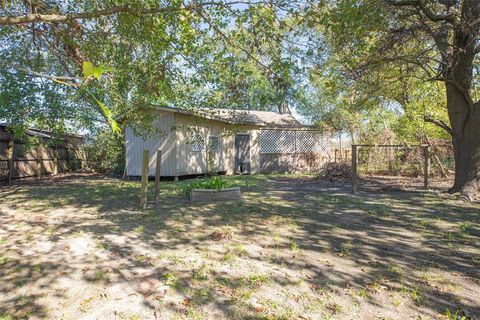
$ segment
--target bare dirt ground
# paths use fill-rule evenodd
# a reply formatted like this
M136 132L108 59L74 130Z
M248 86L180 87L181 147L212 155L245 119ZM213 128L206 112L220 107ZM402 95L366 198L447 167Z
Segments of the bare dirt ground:
M364 175L360 177L359 185L363 190L371 192L380 191L421 191L424 187L424 181L423 177L394 176L384 175ZM440 177L430 177L429 182L429 190L436 191L447 192L449 188L453 185L453 175L444 178Z
M463 319L480 319L480 208L478 204L465 204L446 194L437 192L376 192L366 189L352 197L348 184L323 183L306 176L259 175L250 177L249 187L244 189L244 201L193 205L182 198L181 187L189 182L162 183L162 201L159 207L138 212L139 182L129 182L92 175L65 176L38 180L0 189L0 319L337 319ZM244 185L243 177L230 177L235 184Z

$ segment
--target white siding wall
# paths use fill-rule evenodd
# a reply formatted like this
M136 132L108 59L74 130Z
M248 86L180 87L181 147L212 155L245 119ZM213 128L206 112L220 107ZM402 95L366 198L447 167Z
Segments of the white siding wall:
M227 171L227 174L232 174L234 169L234 157L235 153L234 146L235 133L250 133L251 140L250 157L252 173L258 173L260 169L259 138L259 131L257 127L251 126L239 127L208 119L201 119L187 115L169 113L159 115L158 134L149 137L145 140L141 137L135 136L132 129L126 128L126 158L127 176L140 176L143 150L147 148L150 152L149 169L149 176L155 176L156 150L162 149L162 159L161 176L177 176L208 173L207 156L207 151L192 151L192 145L188 143L190 131L186 128L195 127L203 131L206 144L209 136L219 136L221 143L221 148L216 157L215 165L218 171ZM226 130L228 134L224 135Z
M174 114L172 113L159 115L158 130L156 134L151 136L148 136L146 140L142 137L135 136L131 128L126 128L126 176L141 176L141 169L143 153L144 148L150 150L149 168L149 176L155 176L156 156L156 151L161 148L162 154L161 176L176 176L176 143L174 125Z
M224 136L226 130L231 130L232 127L221 122L207 119L203 119L181 114L175 114L177 142L177 153L178 157L177 164L177 171L178 175L202 174L208 173L207 155L207 151L192 151L192 145L188 143L191 132L187 129L193 127L204 132L205 142L208 143L209 136L219 136L221 147L219 152L215 157L215 166L217 171L226 171L231 174L233 170L233 160L232 156L233 140L232 135L228 136Z

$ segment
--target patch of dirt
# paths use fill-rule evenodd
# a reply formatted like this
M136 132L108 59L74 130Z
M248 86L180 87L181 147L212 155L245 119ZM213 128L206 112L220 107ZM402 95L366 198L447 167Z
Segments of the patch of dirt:
M377 190L384 191L424 191L424 182L423 177L395 176L389 175L370 175L366 176L362 176L359 182L359 188L373 192ZM430 177L429 182L429 189L431 190L447 192L449 188L453 185L453 176L443 178L437 177Z
M163 182L160 204L143 211L138 210L139 182L117 180L96 176L79 175L60 178L54 183L24 185L15 189L0 189L0 319L267 319L442 319L454 314L473 319L480 319L480 284L477 276L480 265L480 219L477 205L462 203L445 194L367 191L352 196L348 183L330 182L303 175L250 176L250 186L244 192L244 201L192 204L182 199L182 183ZM243 177L225 177L236 184L244 183ZM154 188L149 188L151 200Z
M79 171L72 173L65 172L56 174L46 175L38 177L27 177L19 179L14 179L11 186L4 185L0 185L0 188L14 188L17 186L45 185L52 184L58 185L59 184L63 184L74 181L78 181L84 179L112 179L104 175L86 170L87 171Z

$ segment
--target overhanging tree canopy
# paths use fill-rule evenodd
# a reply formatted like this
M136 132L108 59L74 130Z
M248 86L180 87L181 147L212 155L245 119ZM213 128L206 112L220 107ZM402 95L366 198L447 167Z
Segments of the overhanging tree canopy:
M272 108L280 104L279 99L286 100L294 83L291 79L293 66L281 45L283 35L288 31L294 17L290 1L169 1L163 2L146 0L126 1L46 1L21 1L4 4L0 11L0 41L2 42L0 76L1 83L0 100L10 107L0 114L0 118L19 123L34 119L37 124L45 123L51 126L64 126L65 120L74 119L82 126L91 125L96 121L107 122L114 128L126 121L134 122L141 115L139 111L151 104L173 104L177 106L218 105L227 104L234 100L244 100L244 105L255 108ZM52 116L47 96L57 97L58 113ZM31 112L44 109L49 112ZM17 88L20 82L22 89Z
M480 106L476 96L476 85L478 81L478 54L480 50L480 2L476 0L375 0L359 1L340 0L321 2L312 8L312 15L320 31L326 33L337 63L346 82L364 92L367 97L386 97L402 104L402 97L395 94L398 90L393 88L400 83L408 83L410 78L428 82L442 82L445 87L445 100L449 121L449 125L440 119L436 119L426 113L425 120L436 124L452 136L456 164L455 181L452 192L460 191L468 198L473 198L478 194L480 179Z

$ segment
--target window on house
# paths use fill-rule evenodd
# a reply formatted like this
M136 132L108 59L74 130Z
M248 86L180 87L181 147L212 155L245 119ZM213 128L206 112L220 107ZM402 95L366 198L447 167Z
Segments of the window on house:
M217 136L210 136L209 139L209 143L208 148L210 152L220 152L221 145L220 144L220 138Z
M205 151L206 147L205 142L205 138L202 132L196 131L192 133L189 143L191 144L192 150L192 151L197 152Z

